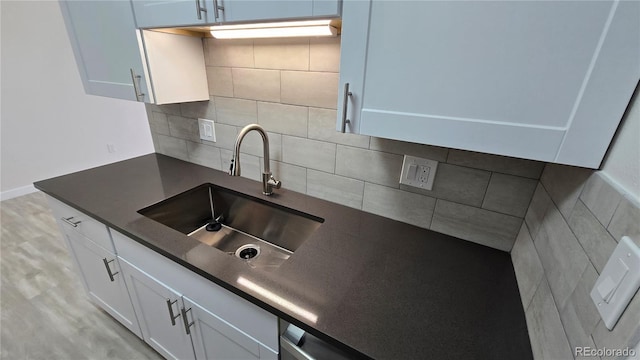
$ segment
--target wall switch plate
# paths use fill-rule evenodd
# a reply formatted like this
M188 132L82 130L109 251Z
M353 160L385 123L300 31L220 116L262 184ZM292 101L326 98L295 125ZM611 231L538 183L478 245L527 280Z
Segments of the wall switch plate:
M215 127L214 121L212 120L198 118L199 129L200 139L209 141L216 142Z
M603 320L606 327L611 331L626 307L640 286L640 249L629 237L624 236L615 248L613 253L610 257L591 291L590 296Z
M400 184L404 184L427 190L432 190L433 185L438 163L437 161L406 155L405 154L400 179Z

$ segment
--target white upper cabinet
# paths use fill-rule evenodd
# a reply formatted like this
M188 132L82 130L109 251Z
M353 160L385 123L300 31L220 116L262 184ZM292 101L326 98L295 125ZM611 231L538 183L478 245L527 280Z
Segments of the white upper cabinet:
M130 2L113 0L109 1L61 1L60 4L86 94L160 104L208 100L209 98L203 47L201 38L177 34L136 29Z
M217 22L245 22L294 19L316 17L340 17L341 2L336 0L299 0L295 1L287 0L259 1L261 0L215 0L219 8Z
M348 119L347 132L516 157L595 168L599 166L640 77L640 1L344 1L343 17L338 129L342 127L343 114ZM348 82L350 94L343 111L344 87Z
M308 18L315 17L340 17L341 1L337 0L192 0L157 1L143 0L132 0L136 23L139 28L168 27L236 22L252 22Z
M149 94L144 73L144 68L136 36L136 30L131 7L127 1L61 1L60 5L76 60L86 93L96 95L129 100L150 102L149 96L140 96L135 94Z
M139 28L197 25L214 22L214 0L133 0L131 1L135 15L136 23Z
M283 1L237 0L216 0L219 7L219 15L218 22L262 21L261 20L281 19L307 17L312 15L313 7L313 3L311 0L289 1Z

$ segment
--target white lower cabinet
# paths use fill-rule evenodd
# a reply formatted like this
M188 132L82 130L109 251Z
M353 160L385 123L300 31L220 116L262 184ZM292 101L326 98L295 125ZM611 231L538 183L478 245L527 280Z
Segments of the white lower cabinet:
M181 299L181 295L136 267L125 260L120 259L126 281L131 292L131 296L136 313L139 319L144 340L167 359L194 359L195 357L190 335L186 331L181 312L184 308Z
M65 231L70 247L79 269L84 284L88 294L92 300L139 337L141 337L140 329L129 296L117 258L114 254L100 247L91 241L73 232L69 233Z
M277 359L279 355L258 342L239 329L228 323L217 316L213 313L184 296L183 298L185 313L187 317L191 316L190 329L194 347L196 354L196 358L201 359Z
M145 247L137 242L111 229L111 233L122 269L140 325L144 340L165 357L169 359L263 359L278 360L278 321L277 317Z
M66 240L84 286L90 299L168 359L243 359L278 360L278 317L170 260L85 214L48 196L50 205Z
M77 267L81 280L90 299L138 336L142 337L140 329L116 255L105 247L113 248L107 227L81 213L54 199L48 198L55 217L69 248L72 257Z

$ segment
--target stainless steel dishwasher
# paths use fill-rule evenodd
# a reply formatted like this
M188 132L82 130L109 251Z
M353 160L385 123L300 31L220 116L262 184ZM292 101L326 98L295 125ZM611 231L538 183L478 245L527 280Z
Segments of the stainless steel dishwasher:
M343 351L328 343L281 319L280 320L280 360L348 360L353 358Z

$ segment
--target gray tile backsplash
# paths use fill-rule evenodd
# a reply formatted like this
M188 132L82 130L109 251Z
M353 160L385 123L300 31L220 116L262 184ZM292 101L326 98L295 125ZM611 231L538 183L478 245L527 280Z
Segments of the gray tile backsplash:
M608 226L612 218L614 213L618 206L622 197L620 193L610 185L600 176L591 176L587 182L580 196L582 201L595 216L604 227Z
M208 39L204 41L210 101L165 105L147 105L150 127L157 152L224 171L228 169L236 135L242 127L251 123L259 123L269 132L271 169L285 188L458 237L507 251L513 246L544 164L539 162L351 134L343 134L336 131L337 102L340 53L340 37L320 39L260 40L220 40ZM427 191L398 184L404 154L436 160L439 164L433 190ZM262 161L262 148L258 134L249 134L241 149L242 176L259 181ZM217 142L199 140L197 118L207 118L215 121Z
M169 131L171 136L177 138L181 138L186 140L195 141L199 141L198 124L198 120L193 118L188 118L180 116L172 115L168 116Z
M525 215L525 220L531 235L531 237L535 239L542 225L546 212L552 204L552 201L542 184L538 182L535 192Z
M600 320L600 317L595 305L591 300L590 296L590 292L596 282L598 275L593 266L588 266L585 270L573 293L564 306L558 309L569 342L573 348L587 345L588 346L594 345L591 335Z
M553 201L564 217L568 218L575 205L577 200L586 181L591 173L591 170L556 164L548 164L543 171L540 181L544 186Z
M188 160L187 144L186 140L160 134L158 134L153 136L155 150L160 153L167 154L171 154L171 156L182 160Z
M148 117L151 132L155 134L166 135L170 135L169 129L168 118L166 114L158 112L151 112Z
M280 71L276 70L255 69L241 68L232 68L233 93L235 97L274 102L280 102L281 96L281 76Z
M480 207L487 194L487 188L492 173L487 171L475 169L444 163L439 163L432 190L426 190L401 184L400 188L407 191L414 192L434 197L440 199L447 200L475 207ZM397 182L397 179L392 179Z
M359 209L362 208L363 197L364 193L364 183L363 181L311 169L307 169L307 194L316 197L325 199L334 202Z
M429 228L432 220L436 199L426 196L416 195L399 190L384 186L370 183L365 183L364 196L362 209L366 211L386 217L406 222L421 227Z
M554 302L553 297L546 279L542 279L531 303L525 312L529 334L531 342L534 359L547 359L551 360L570 359L573 357L571 349L564 331L563 325Z
M511 214L520 217L524 217L537 185L537 180L535 180L511 175L493 173L482 204L482 208L506 214Z
M534 356L539 359L572 358L576 347L582 347L618 349L631 348L640 340L640 292L636 294L616 325L610 332L605 326L589 295L597 279L622 235L631 236L636 242L640 242L640 207L614 187L600 172L572 167L548 164L545 169L525 216L525 222L511 253L513 263L526 315ZM530 301L533 287L539 289ZM567 355L565 348L568 343L571 353Z
M499 249L505 251L510 251L522 223L522 219L517 217L498 213L483 209L439 199L438 198L431 226L433 230Z
M454 164L491 171L501 173L513 175L535 179L539 179L544 168L545 164L541 162L535 161L488 154L460 150L452 149L449 152L447 162Z
M525 224L523 222L515 243L511 251L512 260L517 279L522 302L524 310L528 307L539 285L541 280L544 276L544 270L534 247L533 241Z
M245 126L252 123L257 123L257 101L253 100L240 99L223 97L215 97L215 105L216 109L215 114L215 118L219 123L237 126Z
M577 238L592 263L600 273L617 244L615 240L594 215L579 199L568 221L568 224Z
M556 301L556 305L562 306L575 287L589 262L588 258L577 239L560 213L557 209L553 208L546 213L542 227L534 241L535 246L548 278L549 285Z
M258 123L270 131L292 136L307 137L308 127L309 111L308 107L265 102L258 102Z
M629 198L623 197L620 202L607 228L607 229L617 242L624 235L631 236L640 247L640 206Z
M337 151L336 166L335 173L344 176L396 188L399 187L399 181L403 158L399 155L359 148L337 145Z
M331 173L334 173L336 162L336 145L331 143L324 142L297 137L283 135L282 148L283 146L283 161L292 164Z

